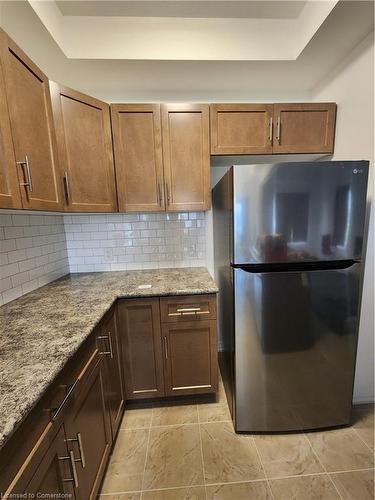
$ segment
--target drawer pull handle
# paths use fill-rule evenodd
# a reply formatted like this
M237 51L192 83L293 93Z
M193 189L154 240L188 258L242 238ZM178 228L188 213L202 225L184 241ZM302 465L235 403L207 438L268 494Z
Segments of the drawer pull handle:
M75 438L69 438L65 440L68 442L77 442L78 444L79 451L80 455L80 458L75 460L75 462L80 462L82 466L82 468L85 468L86 464L84 450L83 446L81 433L77 433L77 437Z
M169 313L168 312L168 316L176 316L195 315L210 314L210 312L209 310L203 311L202 312L200 307L196 308L181 308L177 309L177 312Z
M76 462L73 451L69 451L69 456L63 457L58 457L58 459L62 461L65 460L69 460L70 462L73 475L73 478L65 479L63 479L63 482L73 482L76 489L78 488L79 484L78 480L78 476L75 462Z
M185 313L183 312L196 312L201 310L201 308L199 307L193 307L189 308L179 308L178 307L177 312Z
M79 379L77 379L70 387L70 388L67 393L60 405L57 409L52 418L52 421L55 421L58 417L59 415L62 411L65 405L70 398L76 387L79 381Z

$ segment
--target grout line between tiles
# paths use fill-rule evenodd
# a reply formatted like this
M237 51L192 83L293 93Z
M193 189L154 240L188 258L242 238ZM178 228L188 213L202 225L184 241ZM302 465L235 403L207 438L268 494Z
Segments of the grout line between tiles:
M346 470L332 471L328 472L328 474L340 474L356 472L371 471L375 471L375 468L373 467L369 468L367 468L355 469Z
M142 500L143 493L142 492L144 487L144 483L145 473L147 463L149 448L150 439L151 429L153 417L153 408L151 408L151 416L148 431L148 437L147 441L145 458L143 472L142 476L141 491L141 500Z
M370 451L373 455L374 453L374 449L373 451L370 447L362 438L355 427L351 427L351 430L353 430L358 438L361 440Z
M318 461L324 470L329 479L338 495L341 500L344 500L332 478L328 472L322 461L321 461L312 444L307 434L304 432L303 434L307 440L309 444L312 451L316 457Z
M270 492L272 499L275 500L275 499L270 483L269 479L262 461L260 453L256 444L256 442L254 436L251 436L256 452L262 468L268 488Z
M198 418L199 437L200 441L200 447L202 464L203 478L204 488L205 492L205 496L206 500L207 500L207 492L205 474L205 469L203 453L203 446L201 430L200 418L199 414L198 403L196 406Z

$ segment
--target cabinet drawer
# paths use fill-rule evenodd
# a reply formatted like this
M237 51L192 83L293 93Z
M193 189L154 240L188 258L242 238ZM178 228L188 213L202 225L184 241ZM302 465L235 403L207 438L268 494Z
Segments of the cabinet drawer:
M216 319L216 295L212 294L213 295L199 295L185 296L163 297L160 299L161 313L161 322L166 323L191 320L209 320Z

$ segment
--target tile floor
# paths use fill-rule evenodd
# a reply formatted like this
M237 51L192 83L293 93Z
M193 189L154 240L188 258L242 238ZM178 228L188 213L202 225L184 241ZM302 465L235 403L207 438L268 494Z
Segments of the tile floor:
M151 405L136 409L129 409L125 413L102 488L100 500L374 500L374 407L361 407L353 411L353 426L349 428L320 432L280 435L236 435L233 429L223 387L221 382L217 402L209 403L157 406Z

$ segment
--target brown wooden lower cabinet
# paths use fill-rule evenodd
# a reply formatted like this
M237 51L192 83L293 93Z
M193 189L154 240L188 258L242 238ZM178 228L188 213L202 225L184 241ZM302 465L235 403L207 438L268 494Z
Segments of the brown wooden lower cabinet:
M68 449L68 454L72 453L74 458L72 462L75 476L75 492L76 498L84 500L94 498L96 496L109 454L112 440L110 426L110 421L104 394L105 365L103 356L98 352L95 352L86 369L88 373L81 381L80 387L75 396L74 404L67 417L65 425Z
M164 365L165 387L165 396L172 396L216 392L217 388L217 360L216 337L216 320L209 321L189 321L163 324L162 333L165 344L165 360Z
M73 470L71 466L71 460L67 449L64 425L59 426L57 433L54 432L52 425L49 425L37 444L32 458L29 462L25 462L23 471L13 488L4 494L4 499L11 495L17 496L27 492L31 499L33 495L42 494L61 494L68 495L69 498L75 498L74 489L74 485Z
M61 494L69 495L74 499L73 478L73 471L71 467L71 459L67 452L65 433L62 425L39 464L34 475L31 477L30 481L25 488L29 495L46 494L46 495Z
M211 295L153 298L141 299L124 299L118 303L119 325L119 333L123 340L123 357L124 375L126 382L127 399L139 399L181 395L190 395L216 392L217 385L216 308L216 295Z
M107 402L110 418L112 434L112 438L114 439L120 424L121 420L124 403L124 394L120 363L121 344L117 334L116 321L116 314L111 313L102 323L99 334L97 338L97 344L99 348L104 356L105 373L104 386L104 395Z
M159 298L149 298L145 299L126 299L118 302L119 334L122 339L123 351L123 367L126 389L126 399L141 399L149 397L159 397L164 395L163 366L160 321Z
M63 369L38 403L12 437L0 450L0 490L2 498L14 498L19 494L38 495L64 494L75 500L88 500L97 496L115 437L123 414L125 387L127 399L134 399L210 393L217 391L216 304L216 295L196 295L181 297L159 297L119 300L106 315Z

